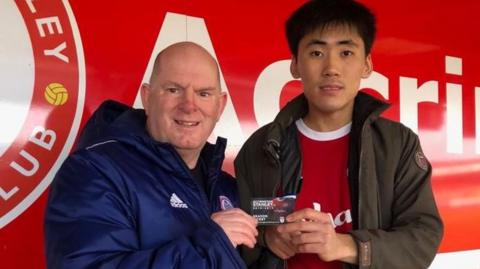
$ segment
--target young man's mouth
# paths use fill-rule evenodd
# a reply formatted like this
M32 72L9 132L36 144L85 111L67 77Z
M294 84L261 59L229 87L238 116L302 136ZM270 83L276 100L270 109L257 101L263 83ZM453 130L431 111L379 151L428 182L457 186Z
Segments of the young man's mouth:
M325 85L321 85L319 88L323 91L331 92L343 90L344 87L342 85L336 84L323 84Z

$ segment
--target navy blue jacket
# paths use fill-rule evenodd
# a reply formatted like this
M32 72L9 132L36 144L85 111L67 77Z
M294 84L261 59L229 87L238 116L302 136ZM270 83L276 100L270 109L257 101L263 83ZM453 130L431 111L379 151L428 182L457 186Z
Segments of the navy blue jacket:
M244 263L221 227L211 220L210 215L228 205L239 206L234 178L221 171L226 141L220 137L215 145L207 144L202 151L201 157L206 165L206 192L201 190L181 158L170 144L154 141L145 130L145 115L143 110L133 110L126 106L110 101L102 105L94 114L84 129L76 151L64 163L58 172L51 186L45 218L45 239L48 268L103 268L123 268L127 269L142 268L245 268Z

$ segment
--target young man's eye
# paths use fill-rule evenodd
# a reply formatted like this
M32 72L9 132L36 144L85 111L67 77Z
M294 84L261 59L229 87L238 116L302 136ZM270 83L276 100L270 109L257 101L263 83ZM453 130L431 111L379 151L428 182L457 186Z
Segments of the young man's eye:
M350 56L354 54L352 51L343 51L342 54L342 56Z
M318 57L322 56L324 54L320 51L312 51L310 54L311 56Z

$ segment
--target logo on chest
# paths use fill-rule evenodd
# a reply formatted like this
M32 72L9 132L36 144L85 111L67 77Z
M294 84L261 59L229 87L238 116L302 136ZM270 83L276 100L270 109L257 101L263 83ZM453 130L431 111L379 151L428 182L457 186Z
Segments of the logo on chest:
M352 221L351 213L350 209L348 209L343 211L338 214L333 218L332 214L330 213L329 213L332 225L335 228L343 225L346 223L351 223ZM315 211L321 212L321 207L320 203L314 202L313 203L313 207Z
M188 208L187 204L180 199L175 193L172 193L171 197L170 198L170 203L173 208Z

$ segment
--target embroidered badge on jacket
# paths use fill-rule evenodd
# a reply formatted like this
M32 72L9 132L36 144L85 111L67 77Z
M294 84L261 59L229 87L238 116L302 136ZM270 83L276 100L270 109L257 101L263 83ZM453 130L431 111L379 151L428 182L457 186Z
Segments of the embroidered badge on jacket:
M228 197L224 196L220 195L222 196L219 196L219 200L220 204L222 210L226 210L229 209L234 208L233 204L232 203Z
M428 169L428 161L422 151L417 151L415 154L415 161L418 166L423 170L427 171Z

